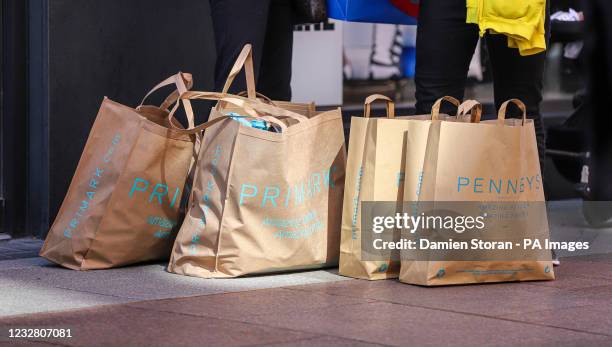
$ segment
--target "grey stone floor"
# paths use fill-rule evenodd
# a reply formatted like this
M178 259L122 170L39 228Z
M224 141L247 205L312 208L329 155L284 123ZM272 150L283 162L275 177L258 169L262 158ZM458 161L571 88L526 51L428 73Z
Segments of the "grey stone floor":
M349 280L337 281L319 277L319 283L301 284L293 278L281 287L258 290L240 279L233 282L243 284L238 292L224 292L157 300L132 300L139 293L138 284L146 288L155 282L153 272L134 278L124 287L125 293L132 292L131 298L105 294L100 302L108 305L56 312L0 317L0 346L11 346L19 342L36 345L95 346L224 346L247 345L314 346L405 346L481 346L612 346L612 255L566 258L556 272L556 281L489 284L428 288L403 284L394 280L380 281ZM72 338L14 340L7 337L10 328L71 328ZM92 301L95 288L80 288L70 297L64 292L55 292L46 284L36 295L55 302ZM105 272L109 282L96 281L99 288L118 285L111 277L120 277L121 273ZM40 278L57 286L76 286L65 278ZM312 279L322 274L314 271L294 275ZM279 277L260 277L269 285ZM210 286L217 281L199 281L202 287ZM162 272L154 271L163 279Z
M555 271L557 279L552 281L425 288L403 284L393 280L372 282L349 279L337 275L333 270L216 280L206 280L170 274L164 270L164 264L151 264L99 271L80 272L63 269L37 257L20 257L27 253L34 254L42 242L34 240L14 240L0 245L6 260L0 260L0 346L8 346L18 342L36 345L104 346L127 345L165 346L170 345L345 345L349 346L392 345L526 345L612 346L612 228L597 229L589 227L582 216L580 200L554 202L549 207L549 217L553 239L590 241L593 246L589 254L562 253L562 264ZM72 339L14 340L7 338L8 329L17 327L69 327L74 331Z
M30 239L21 239L0 243L0 316L14 315L72 309L145 300L174 298L254 290L258 289L343 281L348 279L337 275L334 269L296 273L228 279L207 280L176 275L165 271L165 264L148 264L108 270L79 272L62 268L36 256L43 241ZM552 202L549 206L549 219L552 240L577 241L589 241L593 247L588 251L559 252L559 257L578 256L589 256L612 253L612 228L597 229L589 227L582 216L581 207L582 202L578 200Z
M43 241L35 239L25 238L23 239L11 239L0 241L0 261L5 260L9 260L23 258L28 258L37 257L40 249L42 247ZM1 264L0 267L1 270Z

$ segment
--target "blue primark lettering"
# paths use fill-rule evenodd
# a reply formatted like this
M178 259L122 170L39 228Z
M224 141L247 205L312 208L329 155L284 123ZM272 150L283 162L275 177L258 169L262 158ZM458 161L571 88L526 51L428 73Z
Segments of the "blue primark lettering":
M515 194L522 193L526 191L536 191L540 190L541 184L541 178L539 174L538 175L509 178L489 178L488 180L482 177L470 177L458 176L457 181L457 192L465 192L465 189L470 189L475 193L490 193L502 194L503 191L506 194Z
M239 206L244 204L244 198L247 197L255 197L257 194L257 190L258 190L256 186L246 184L242 184L240 196ZM247 194L245 189L249 189L253 192L248 194Z
M177 188L176 187L175 192L170 205L172 207L174 206L176 202L180 192L180 190L181 189Z
M280 194L280 190L278 187L272 186L270 187L266 187L264 192L264 196L262 200L261 207L265 207L267 199L268 200L270 200L273 206L277 208L277 204L274 199L278 198ZM274 195L270 195L268 192L272 190L276 191Z
M287 187L287 194L285 198L285 202L284 206L287 207L289 206L289 203L291 195L291 188L289 187Z
M357 230L357 226L359 206L359 196L361 188L361 182L363 174L363 166L360 166L358 170L356 179L355 186L354 196L352 201L353 203L353 207L351 225L351 236L353 240L358 239Z
M295 205L301 205L304 201L304 196L305 194L304 187L303 183L299 185L294 187L295 197Z
M148 186L148 181L140 178L135 178L132 188L129 195L131 199L133 196L135 191L145 192L147 190ZM144 187L138 187L138 183L144 183Z
M149 195L148 200L151 204L153 202L155 197L158 204L162 205L165 201L164 197L167 197L167 202L170 207L174 207L180 195L180 188L176 188L172 197L170 199L169 190L167 184L159 183L154 185L153 189ZM133 198L137 192L141 192L146 193L151 183L145 179L140 178L136 177L133 182L133 184L129 194L129 198Z
M92 174L92 178L84 182L89 189L85 193L85 199L81 200L77 210L74 214L72 219L68 222L68 226L64 229L63 234L66 238L72 238L73 232L78 226L82 217L85 216L92 204L90 203L94 198L98 188L99 188L105 169L101 167L96 167L94 172ZM112 159L112 156L115 150L115 147L120 143L121 135L117 133L114 136L109 147L101 160L105 163L109 163Z
M196 226L192 230L192 237L188 245L189 253L193 255L197 253L197 249L198 245L206 226L206 217L209 211L209 202L214 192L215 185L212 179L209 179L206 186L206 190L204 195L202 199L203 204L201 205L202 211L202 216L197 218ZM212 163L213 168L217 167L222 154L222 147L219 145L217 145L214 150L211 165Z
M324 171L311 173L304 181L295 183L294 185L290 185L283 189L275 185L270 185L261 187L250 183L242 183L239 198L239 204L243 205L250 202L255 198L262 207L282 207L289 208L292 201L294 206L298 206L304 204L307 199L311 199L318 194L322 193L324 189L328 189L333 188L330 172L334 170L333 166L329 169ZM263 191L263 195L259 193Z
M334 188L334 183L335 182L331 181L331 173L336 171L336 166L334 165L333 164L330 168L324 171L324 186L327 188Z
M321 190L320 185L320 181L321 177L319 173L313 173L311 179L308 183L308 192L310 197L314 196L315 194L320 192Z
M164 184L156 184L149 198L149 202L153 202L153 197L156 196L158 201L161 206L162 202L163 204L162 197L167 195L168 193L168 186ZM159 191L158 188L162 188L162 191Z
M417 197L421 195L422 188L423 182L423 171L420 171L418 177L418 182L417 186L416 195Z

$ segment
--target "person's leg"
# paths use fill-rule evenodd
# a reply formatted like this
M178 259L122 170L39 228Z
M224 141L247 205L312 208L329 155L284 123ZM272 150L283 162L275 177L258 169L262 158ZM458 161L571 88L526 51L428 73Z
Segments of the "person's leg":
M501 35L487 34L486 41L493 72L494 86L494 96L497 110L504 101L513 98L521 99L526 107L528 117L534 120L541 172L544 180L546 140L546 135L540 110L540 104L542 100L542 91L546 56L545 52L528 56L521 56L517 48L509 48L507 44L507 36ZM554 266L559 265L559 261L554 250L551 250ZM550 35L548 17L545 25L548 44ZM509 116L520 117L518 109L513 108Z
M272 0L268 17L266 33L263 47L261 64L259 78L257 82L257 90L267 96L274 100L284 100L289 101L291 98L291 89L290 85L291 79L293 36L293 12L290 0Z
M542 98L543 79L546 56L546 52L528 56L521 56L517 48L508 48L506 35L487 34L486 41L492 68L494 83L494 94L496 109L505 101L512 98L520 99L526 105L528 118L534 119L541 171L544 175L545 151L545 132L540 111L540 105ZM519 117L518 109L512 107L509 114L510 117Z
M466 24L466 8L465 1L447 0L422 0L420 4L419 23L417 28L415 86L416 110L417 114L424 114L429 113L435 100L445 95L449 95L461 100L463 99L468 68L478 40L478 27L473 24Z
M256 81L259 73L262 56L270 6L270 0L245 1L241 0L210 0L211 11L216 48L215 85L215 90L220 92L236 59L245 44L249 43L253 45L253 54L255 75ZM235 79L229 92L234 94L246 90L246 82L243 70Z

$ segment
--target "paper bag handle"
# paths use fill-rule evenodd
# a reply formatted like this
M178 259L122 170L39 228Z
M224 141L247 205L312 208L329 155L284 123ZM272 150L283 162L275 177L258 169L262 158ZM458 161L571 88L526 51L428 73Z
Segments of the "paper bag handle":
M521 111L522 113L522 124L523 126L526 122L527 117L526 114L526 107L524 103L520 100L518 99L510 99L502 103L502 104L498 112L498 124L500 125L504 125L504 123L506 116L507 106L511 103L515 104Z
M193 79L191 74L187 73L178 72L178 73L169 77L152 88L143 98L138 107L141 107L149 96L161 88L172 84L176 84L177 90L172 92L165 100L159 108L166 109L175 102L180 94L190 89L193 85Z
M224 97L206 96L199 99L216 100L236 105L241 108L253 118L263 119L279 126L283 132L287 129L287 125L273 116L259 116L255 110L247 103L244 102L244 100L233 97ZM200 125L187 129L181 129L175 127L174 131L186 134L196 134L217 123L223 120L231 119L229 116L223 115ZM176 111L178 102L173 109L172 112ZM215 94L223 95L224 94L216 93Z
M230 72L222 90L222 93L228 93L229 89L233 82L235 78L244 66L245 71L247 90L247 97L250 99L256 99L256 93L255 78L253 61L252 54L252 44L246 44L237 58Z
M193 86L194 82L191 74L187 73L183 73L182 75L185 86L185 90L181 92L178 88L169 95L166 98L160 106L160 108L169 111L171 106L177 101L180 96L182 92L190 90ZM182 89L182 87L179 88Z
M167 96L163 103L161 104L160 108L169 111L168 108L175 103L177 104L175 108L177 109L179 96L190 89L193 85L193 79L191 74L179 72L176 74L169 77L151 89L143 98L137 109L143 106L148 97L159 89L172 84L176 85L177 89ZM194 119L190 104L185 103L185 112L189 127L194 127ZM172 117L168 117L170 124L173 124Z
M248 115L254 118L262 118L278 125L285 131L287 128L286 124L273 116L280 116L292 118L299 121L308 120L308 118L299 114L286 110L269 105L256 100L255 101L237 96L233 96L221 93L209 92L186 92L181 95L181 100L185 101L197 99L212 100L216 100L220 102L227 102L242 108ZM174 112L178 109L178 104L177 102L167 118L172 119ZM198 127L192 127L193 132L197 132ZM258 113L267 114L267 115L262 116ZM170 124L175 128L174 124Z
M386 102L386 106L387 118L395 118L395 108L394 103L389 97L379 94L372 94L365 99L364 104L364 117L369 119L371 111L371 105L374 101L381 100Z
M460 101L455 98L451 96L444 96L440 98L433 104L431 112L432 120L438 120L439 118L439 113L442 102L445 101L449 102L457 107L461 105Z
M471 115L470 123L479 123L481 119L482 111L482 105L478 101L474 100L466 100L460 105L459 105L457 113L457 117L469 114Z
M256 97L264 102L278 107L275 102L268 97L258 92L256 92ZM236 95L243 97L247 97L248 96L247 91L242 91Z
M232 104L239 106L248 104L250 107L258 112L263 113L277 117L286 117L294 119L299 122L308 121L308 117L302 115L294 112L267 104L255 99L256 100L249 99L234 95L221 93L196 91L189 91L182 94L180 99L185 100L203 99L208 100L217 100L220 102L225 102L224 98L230 97L235 101Z

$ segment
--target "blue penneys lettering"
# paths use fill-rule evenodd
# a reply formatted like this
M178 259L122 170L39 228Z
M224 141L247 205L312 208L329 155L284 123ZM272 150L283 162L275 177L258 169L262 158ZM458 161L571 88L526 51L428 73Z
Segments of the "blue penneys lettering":
M462 193L477 193L500 194L508 195L509 194L517 194L525 192L539 191L541 189L542 181L540 175L536 173L536 175L507 178L498 177L494 178L474 177L458 176L457 181L457 192Z
M284 187L275 185L259 186L257 184L243 183L240 190L239 205L257 203L262 207L285 208L295 207L303 205L307 199L311 199L318 194L326 190L334 188L333 182L330 177L335 170L335 166L321 172L313 172L304 180L295 184Z
M86 182L87 188L82 200L79 202L77 210L64 229L63 234L65 238L72 238L74 232L80 223L82 218L91 207L96 194L100 187L106 169L106 165L112 160L115 151L121 140L121 134L117 133L113 137L110 145L104 153L101 161L91 174L91 176Z

